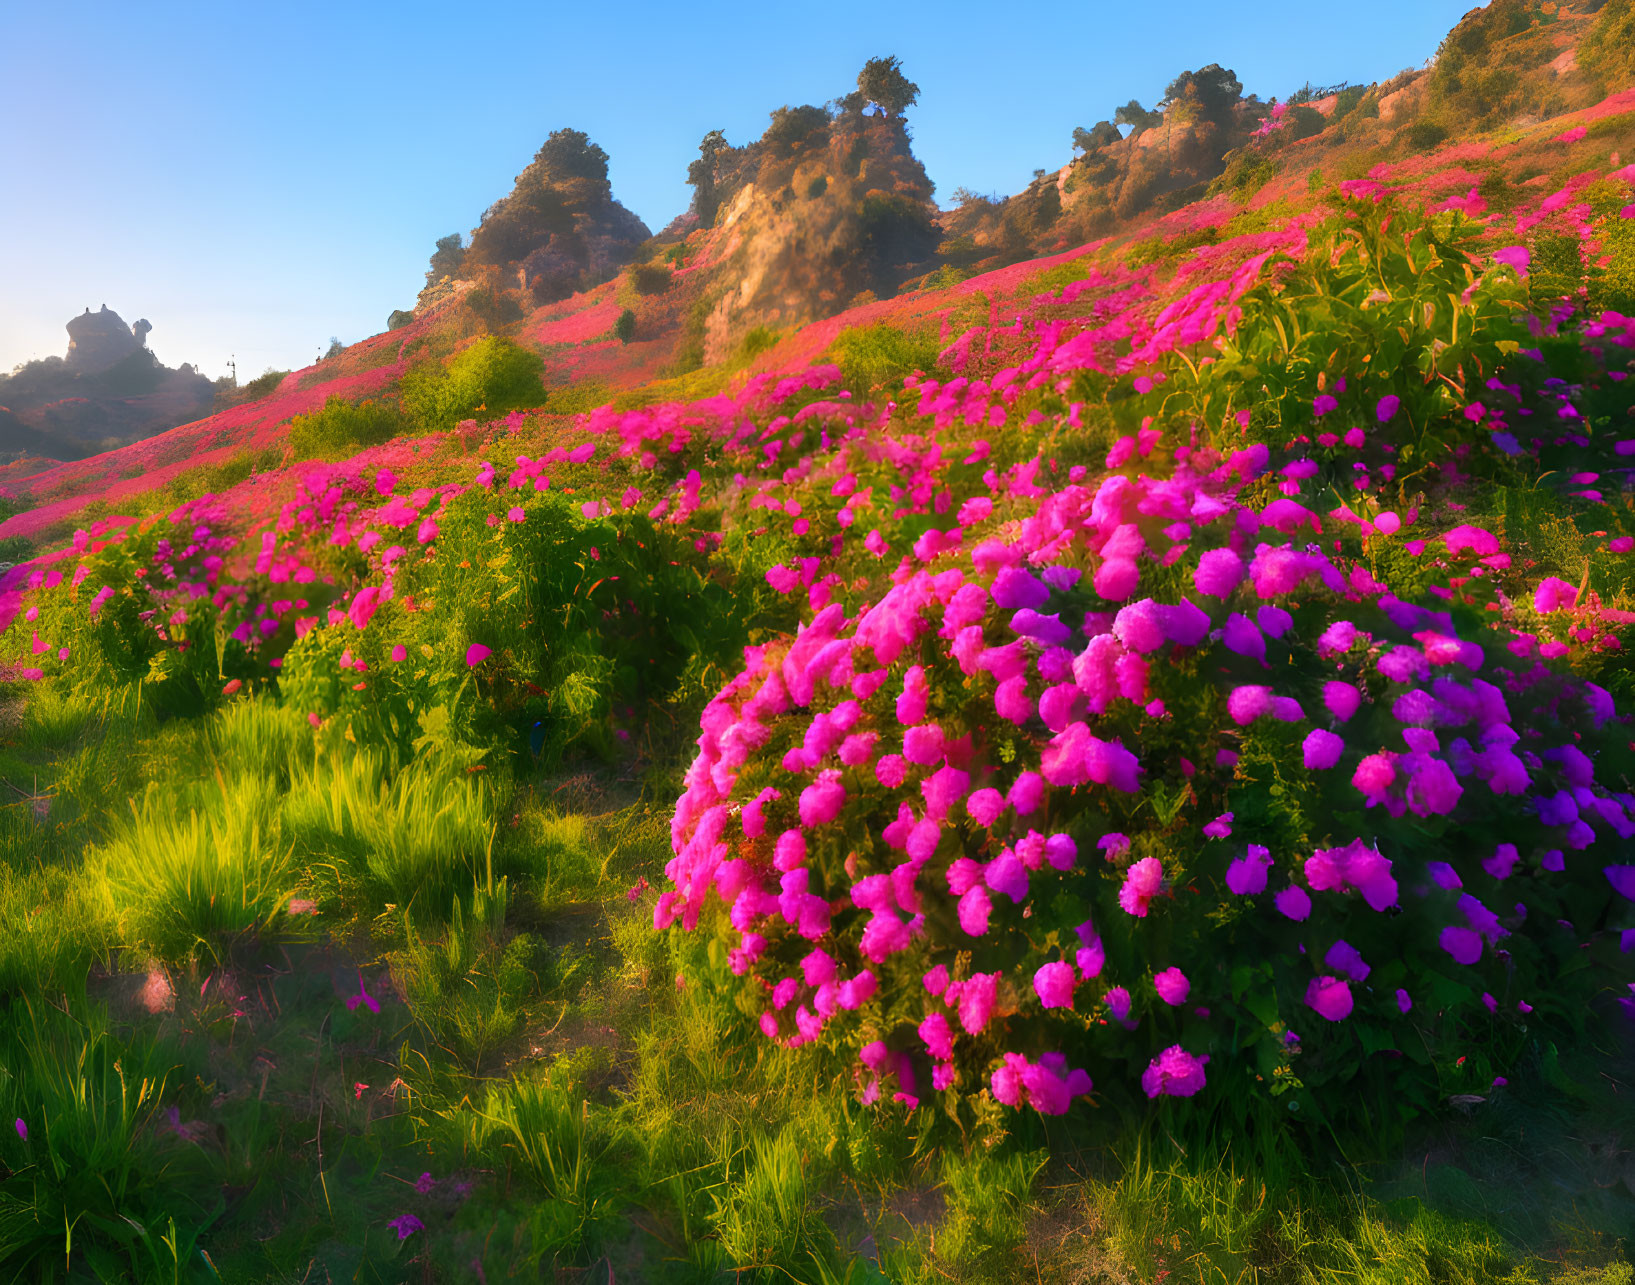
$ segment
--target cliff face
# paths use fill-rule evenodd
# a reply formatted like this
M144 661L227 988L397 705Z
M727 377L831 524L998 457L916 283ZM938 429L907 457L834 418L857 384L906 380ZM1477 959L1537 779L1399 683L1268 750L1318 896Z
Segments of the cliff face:
M607 175L607 154L579 131L560 130L553 133L531 163L516 179L512 192L487 209L466 247L457 236L440 240L416 310L434 306L450 296L474 288L483 291L494 307L497 321L516 320L529 308L559 300L612 278L651 234L643 221L613 198Z
M66 324L70 343L65 357L27 363L0 381L0 460L38 454L65 460L78 459L139 440L210 413L215 385L190 365L168 369L144 345L151 326L144 318L128 328L118 314L104 306L97 312L86 311Z
M758 143L718 155L716 193L722 202L715 214L711 267L699 282L701 306L705 309L704 360L719 361L754 327L781 329L838 313L865 291L880 296L893 294L904 279L929 269L941 234L935 223L931 181L912 152L906 129L898 118L844 111L831 119L818 108L803 108L774 115L774 125Z

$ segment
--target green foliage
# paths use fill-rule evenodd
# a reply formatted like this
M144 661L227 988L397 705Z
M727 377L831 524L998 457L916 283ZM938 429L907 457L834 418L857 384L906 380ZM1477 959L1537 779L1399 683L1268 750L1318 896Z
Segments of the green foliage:
M283 911L298 881L293 849L280 824L273 787L264 777L238 776L178 789L150 787L130 805L130 816L114 822L109 840L97 858L98 876L123 939L164 959L180 961L215 953L236 938L268 927Z
M746 359L752 359L776 346L780 337L779 332L774 327L756 326L745 332L739 343L739 354Z
M668 290L672 281L673 272L667 265L656 263L640 263L632 266L629 272L631 285L638 295L649 296L661 294Z
M855 327L841 332L830 346L830 357L840 366L845 383L859 391L899 387L903 376L917 371L929 372L936 368L939 348L935 335L929 332L905 332L882 321L863 327Z
M771 122L761 138L761 145L774 157L789 158L799 151L819 146L827 141L830 115L820 107L808 105L794 107L784 106L771 112Z
M1166 410L1186 405L1215 422L1241 408L1252 409L1254 432L1269 432L1271 445L1282 446L1309 427L1321 372L1370 371L1368 378L1351 380L1346 395L1367 412L1387 393L1401 396L1403 413L1392 425L1404 437L1400 459L1409 471L1450 449L1458 430L1453 415L1520 345L1516 319L1526 304L1525 286L1510 271L1487 272L1478 283L1475 267L1479 230L1455 212L1432 216L1399 210L1390 236L1383 234L1384 207L1348 201L1342 213L1312 233L1312 250L1275 289L1260 285L1242 297L1243 322L1212 365L1187 369L1164 397Z
M613 335L622 343L628 344L635 337L637 322L636 315L632 310L627 308L622 311L616 319L613 328Z
M311 863L339 864L343 886L360 883L380 900L410 909L431 920L448 914L457 897L469 894L483 870L494 839L490 793L479 779L450 774L449 767L430 754L390 774L383 753L366 751L345 756L323 755L309 771L296 770L281 816L289 843Z
M369 399L355 404L332 394L318 411L293 417L288 428L288 442L297 459L328 460L343 458L361 448L382 443L404 432L407 427L400 412L386 404Z
M463 298L464 305L476 315L490 331L496 331L521 320L524 315L524 310L513 293L484 286L469 291Z
M608 170L608 156L604 149L590 141L586 132L569 128L561 128L552 132L536 154L534 160L553 179L579 178L605 182Z
M196 1150L155 1126L170 1067L159 1048L148 1040L122 1045L96 1016L85 1020L29 1004L26 1019L8 1032L6 1055L0 1067L0 1112L28 1125L26 1141L7 1127L0 1175L0 1266L15 1279L46 1283L82 1279L87 1268L97 1279L171 1283L192 1278L194 1244L214 1214L189 1191Z
M887 116L898 116L917 101L920 88L903 75L900 60L894 56L871 58L866 62L857 79L857 90L865 101L876 106Z
M541 380L543 362L538 355L505 338L487 335L459 352L444 366L430 360L407 370L401 382L403 406L423 431L446 430L456 422L482 412L493 418L515 409L537 406L545 400Z
M269 367L260 375L244 384L238 393L236 400L240 402L256 401L274 392L290 372L277 370Z
M1635 80L1635 0L1606 0L1597 13L1594 25L1578 48L1578 65L1610 91Z

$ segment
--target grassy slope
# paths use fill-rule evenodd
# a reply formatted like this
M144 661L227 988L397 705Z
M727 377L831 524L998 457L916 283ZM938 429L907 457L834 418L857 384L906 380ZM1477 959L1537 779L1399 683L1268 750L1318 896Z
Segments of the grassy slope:
M498 1280L536 1260L566 1279L715 1279L758 1263L780 1263L781 1278L925 1280L1387 1280L1628 1282L1619 1254L1635 1190L1615 1099L1588 1063L1553 1073L1583 1090L1564 1099L1550 1066L1535 1067L1503 1108L1441 1121L1403 1155L1374 1158L1366 1197L1274 1150L1259 1158L1177 1154L1155 1130L1143 1136L1100 1124L1057 1133L1035 1119L965 1144L943 1121L869 1118L815 1058L771 1056L730 1006L682 978L709 972L696 943L654 936L641 886L669 857L668 813L695 710L684 703L637 730L638 750L603 766L520 766L490 793L427 776L425 790L454 789L432 831L460 830L489 861L459 923L422 922L353 888L322 815L363 817L369 851L406 851L425 830L332 756L317 770L301 713L260 697L197 718L160 720L129 691L95 702L45 692L13 701L5 735L4 914L8 1039L92 1087L82 1099L65 1089L30 1144L61 1146L67 1171L120 1173L127 1207L151 1214L152 1279L172 1279L161 1235L172 1218L181 1274L235 1280ZM1147 258L1155 311L1199 270L1240 260L1317 199L1309 169L1341 177L1369 156L1313 139L1248 202L1217 197L1086 248L861 308L792 333L731 369L651 386L673 336L624 346L603 337L623 285L615 282L530 316L518 333L547 357L549 384L591 379L633 398L704 394L817 360L846 328L886 322L939 348L977 328L972 373L1003 363L1008 307L1132 258ZM109 455L10 481L29 509L0 528L60 544L96 503L98 537L138 514L227 478L224 499L244 535L271 521L306 470L280 451L280 425L336 393L356 397L389 388L414 346L458 342L464 322L439 313L287 379L273 396ZM155 962L110 950L133 930L115 907L147 903L130 875L178 841L189 806L218 821L217 848L264 846L233 825L275 811L318 913L267 939L175 947ZM1576 116L1398 161L1387 174L1433 201L1475 185L1540 198L1620 146L1635 155L1634 92ZM410 487L465 476L476 459L571 439L548 403L521 424L372 447L355 464L393 467ZM96 1052L109 1028L125 1062L164 1076L159 1109L88 1118L119 1078ZM138 826L117 821L151 781L163 787ZM1567 146L1550 141L1578 120L1616 124ZM271 781L276 803L240 794L244 769ZM402 1242L386 1222L407 1212L426 1226ZM210 474L250 454L259 475ZM128 1166L92 1148L126 1140ZM16 611L21 571L0 585Z

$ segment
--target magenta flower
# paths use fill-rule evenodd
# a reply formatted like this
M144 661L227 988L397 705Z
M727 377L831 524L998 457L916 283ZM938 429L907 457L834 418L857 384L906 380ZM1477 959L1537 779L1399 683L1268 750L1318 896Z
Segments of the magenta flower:
M952 1058L954 1035L945 1015L939 1012L934 1012L925 1018L918 1027L918 1032L929 1054L934 1058L945 1061Z
M1232 860L1227 870L1225 881L1229 891L1239 896L1258 894L1265 890L1271 859L1268 848L1258 845L1249 845L1246 856Z
M1315 729L1305 737L1302 747L1305 766L1313 770L1324 770L1332 768L1336 765L1345 747L1343 739L1337 735L1322 729Z
M1304 1003L1319 1015L1332 1022L1342 1020L1353 1011L1354 1001L1348 982L1339 978L1323 976L1314 978L1308 987Z
M1527 247L1519 245L1501 248L1493 253L1495 263L1511 266L1521 278L1527 277L1530 258L1530 253Z
M380 1013L380 1004L378 1000L367 992L360 969L358 976L359 994L345 997L345 1005L349 1011L355 1011L360 1004L365 1005L374 1013Z
M473 668L492 654L490 648L480 643L473 643L468 648L465 659L468 668Z
M1336 398L1327 394L1319 394L1313 401L1313 416L1321 417L1337 409L1339 404Z
M1537 587L1534 597L1534 609L1542 614L1548 614L1564 608L1571 608L1576 604L1578 590L1574 586L1556 577L1547 577Z
M1142 1074L1142 1087L1149 1099L1165 1096L1190 1097L1199 1092L1206 1084L1204 1066L1209 1057L1195 1057L1177 1044L1160 1053Z
M1408 992L1405 989L1397 988L1395 997L1400 1013L1405 1014L1410 1011L1413 1006L1413 1002Z
M818 778L802 792L799 801L799 813L802 824L809 827L829 823L838 816L845 803L847 795L838 770L830 769L819 774Z
M1277 893L1274 899L1275 908L1286 917L1300 923L1310 917L1312 904L1309 894L1297 885L1289 885Z
M1116 986L1109 989L1104 996L1104 1000L1115 1020L1123 1022L1127 1019L1131 1010L1132 1000L1128 990L1121 986Z
M1245 568L1241 557L1230 548L1219 548L1205 552L1200 558L1194 574L1194 583L1199 593L1225 599L1245 577Z
M1160 859L1153 857L1146 857L1134 863L1126 873L1126 878L1118 894L1120 906L1129 914L1144 918L1148 913L1150 900L1160 891L1163 880L1163 868Z
M393 646L391 653L391 659L395 662L403 662L407 657L407 647L401 644Z
M1071 1008L1076 978L1073 966L1063 961L1051 961L1037 970L1034 977L1034 988L1044 1008Z
M990 974L976 974L965 983L961 991L958 1009L961 1025L968 1034L979 1034L987 1024L997 1000L997 984L1001 974L997 972Z
M18 1135L22 1141L26 1142L28 1138L28 1129L24 1120L18 1117L15 1121L15 1128Z
M418 1195L429 1195L437 1183L428 1172L423 1172L416 1181L414 1185Z
M1180 969L1172 966L1156 974L1154 978L1154 988L1161 1000L1171 1006L1178 1006L1186 1001L1190 990L1190 981Z

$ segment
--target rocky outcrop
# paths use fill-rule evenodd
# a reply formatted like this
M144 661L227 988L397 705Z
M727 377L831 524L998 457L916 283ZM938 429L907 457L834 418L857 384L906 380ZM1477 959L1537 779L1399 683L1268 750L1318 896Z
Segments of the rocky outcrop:
M0 380L0 460L39 455L64 460L81 458L162 432L210 413L215 391L213 383L188 363L175 370L165 367L144 344L152 325L144 318L128 328L118 314L104 306L98 312L87 311L67 323L70 343L65 357L30 362Z
M139 320L130 327L104 303L98 312L92 313L88 307L83 314L70 320L66 326L70 339L66 359L69 368L79 373L94 374L107 370L129 357L144 346L146 334L153 328L146 319Z
M930 267L941 234L934 221L931 184L899 118L843 110L831 118L814 107L775 112L773 126L761 141L717 157L721 175L715 190L725 197L713 221L720 250L700 287L706 312L702 358L711 363L728 355L745 333L758 327L782 329L838 313L864 290L882 296L893 294L903 280Z

